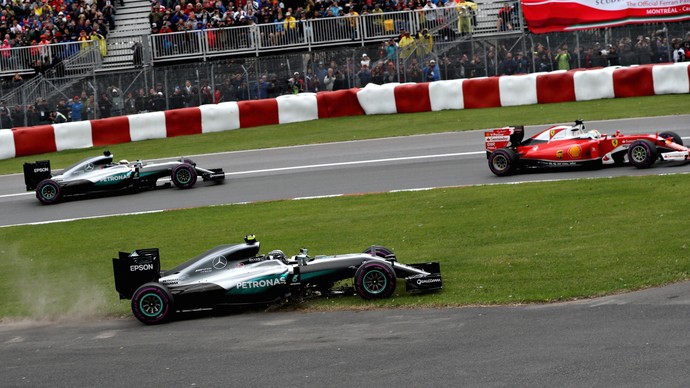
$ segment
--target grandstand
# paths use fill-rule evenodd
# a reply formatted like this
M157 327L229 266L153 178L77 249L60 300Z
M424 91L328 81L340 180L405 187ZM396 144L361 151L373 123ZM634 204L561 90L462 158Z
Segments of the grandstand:
M559 51L568 49L566 66L572 68L671 62L673 40L690 43L690 23L643 24L595 30L535 35L525 29L519 7L514 6L508 20L511 28L503 28L498 16L504 2L476 1L477 9L471 16L471 32L460 30L461 9L454 2L445 7L411 7L385 5L372 9L358 8L356 17L343 2L340 17L320 17L326 6L319 11L311 0L306 7L267 8L257 1L239 9L207 10L205 23L191 23L204 10L191 10L187 19L175 16L175 9L145 0L116 1L111 6L107 0L104 7L116 7L116 13L101 9L81 18L75 9L52 10L52 22L43 23L44 32L35 43L25 37L29 34L12 35L10 41L0 49L1 94L11 112L13 127L45 123L45 111L53 110L62 100L68 105L77 96L82 96L83 119L176 108L217 102L272 97L292 91L318 92L326 89L323 81L329 67L333 68L335 88L363 87L367 82L424 82L425 69L433 58L441 72L440 80L555 70L565 62L556 60ZM401 48L400 39L405 31L410 33L411 44ZM368 54L367 69L362 71L361 54ZM92 21L90 31L82 19ZM426 29L429 37L422 39L420 34ZM90 39L80 39L82 29ZM7 129L8 120L1 120L0 124ZM253 11L251 4L259 4L261 8Z

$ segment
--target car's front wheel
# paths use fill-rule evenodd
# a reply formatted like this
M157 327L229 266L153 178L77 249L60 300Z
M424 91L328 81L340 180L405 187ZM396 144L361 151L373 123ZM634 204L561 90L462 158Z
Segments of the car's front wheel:
M658 157L658 152L656 146L651 142L644 139L633 141L628 150L628 157L629 163L638 168L642 169L651 167L655 162Z
M491 171L498 176L507 176L513 174L517 169L519 158L516 152L508 148L502 148L504 149L499 149L491 153L489 157L489 166Z
M364 299L381 299L390 297L396 289L396 277L392 268L387 264L375 261L370 261L361 265L356 271L354 279L354 288L356 293Z
M679 145L683 145L683 143L682 139L677 133L670 131L667 131L660 133L659 136L665 139L670 139L675 143Z
M151 282L140 286L135 292L132 297L132 302L131 306L133 314L138 320L145 324L151 325L156 324L163 323L171 319L175 311L173 297L168 288L158 283Z
M376 245L372 245L363 251L363 253L383 258L395 258L395 255L391 249L381 246Z
M36 194L37 198L41 203L46 204L53 204L57 202L61 199L62 195L62 191L60 185L55 181L51 179L46 179L39 183L36 189Z
M175 186L181 189L185 189L190 188L196 183L197 177L196 169L190 164L183 163L177 166L172 170L171 175L171 179Z

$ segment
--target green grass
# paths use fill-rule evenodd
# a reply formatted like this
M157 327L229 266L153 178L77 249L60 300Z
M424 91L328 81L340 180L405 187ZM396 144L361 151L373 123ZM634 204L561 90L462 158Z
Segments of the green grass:
M492 128L521 124L526 125L573 122L577 117L589 121L593 120L681 114L690 113L690 94L684 94L577 102L513 107L433 112L412 114L347 117L281 125L266 126L202 135L185 136L174 138L142 141L84 150L70 150L57 153L30 156L0 161L0 174L21 172L22 164L28 161L50 159L54 169L64 167L85 157L110 149L117 158L134 160L260 148L397 136Z
M550 302L583 298L660 285L689 278L690 264L687 212L683 205L690 190L688 175L606 178L515 185L466 187L297 201L283 201L211 207L132 216L0 229L0 317L17 317L130 315L128 302L121 302L114 291L110 259L120 250L129 251L137 248L160 247L163 267L167 269L214 245L237 242L247 233L255 233L262 244L262 254L277 248L294 255L300 247L307 246L312 254L357 252L374 243L393 248L401 262L440 260L444 282L443 292L421 295L407 295L401 282L393 298L369 303L357 297L332 298L312 301L304 306L317 309L410 306L450 306Z

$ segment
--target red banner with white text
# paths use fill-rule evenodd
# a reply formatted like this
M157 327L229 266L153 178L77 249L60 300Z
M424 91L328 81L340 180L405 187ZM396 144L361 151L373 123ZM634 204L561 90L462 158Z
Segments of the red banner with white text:
M676 22L690 19L690 0L522 0L522 8L524 17L531 32L536 33L545 33L557 31L568 31L618 26L627 24L642 23Z

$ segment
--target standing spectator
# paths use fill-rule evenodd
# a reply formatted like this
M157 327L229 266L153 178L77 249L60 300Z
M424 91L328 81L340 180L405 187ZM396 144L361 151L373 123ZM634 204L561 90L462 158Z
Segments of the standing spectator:
M36 112L35 108L32 104L27 106L26 115L26 121L27 119L26 125L28 126L32 126L39 125L40 122L38 112Z
M351 40L356 40L358 36L358 29L359 15L356 11L354 7L355 6L351 6L347 15L346 15L350 32Z
M268 90L271 86L271 83L267 80L267 76L266 75L262 75L256 85L256 89L255 93L257 99L264 99L268 98Z
M635 46L634 50L636 55L637 60L637 64L651 64L652 52L649 44L650 42L650 37L639 37L638 41Z
M391 38L387 41L386 46L386 58L387 60L391 60L395 59L397 51L398 45L395 41L395 39Z
M288 94L291 94L295 95L299 94L300 91L298 81L293 77L294 78L289 78L287 82L288 86Z
M498 31L513 31L512 18L513 10L509 3L504 3L504 6L498 11L497 18L498 16L497 27Z
M347 88L347 84L343 73L339 71L335 71L335 80L333 84L333 91L341 90Z
M99 33L95 30L94 29L91 33L90 39L97 42L101 56L101 57L105 57L107 54L107 48L106 39Z
M69 118L70 114L70 109L67 105L66 101L64 98L60 98L56 107L55 110L59 112L67 118Z
M404 82L422 82L423 74L422 70L420 67L416 58L413 58L410 63L406 72L406 77Z
M381 85L384 83L384 72L383 63L381 62L377 62L373 69L371 71L371 76L370 83Z
M71 121L75 122L77 121L81 121L82 119L82 111L83 105L80 99L80 96L75 96L71 102L70 104L71 112Z
M181 88L178 86L176 86L173 93L170 97L169 104L169 108L172 109L179 109L184 107L184 96L183 96Z
M362 58L360 62L360 66L364 65L369 66L371 61L367 54L365 52L363 55L362 53Z
M12 109L11 116L11 120L14 128L15 127L20 127L25 125L24 114L24 112L21 106L22 105L16 104Z
M327 73L327 69L325 68L324 63L323 61L320 61L316 70L316 74L319 84L322 85L324 84L324 80Z
M458 19L458 30L461 36L468 34L472 34L473 30L472 15L476 12L478 7L474 2L467 0L463 0L457 5Z
M400 39L398 44L401 50L400 55L401 59L406 59L413 53L415 46L415 41L413 37L411 37L408 31L404 30L402 33L402 38Z
M335 80L336 78L332 67L327 69L327 74L325 75L323 83L324 87L325 90L330 91L334 90L334 86Z
M557 54L554 59L556 61L558 70L570 70L570 60L571 58L569 53L567 47L563 47L563 48L558 49Z
M111 103L107 92L106 94L105 92L101 94L101 98L99 100L99 109L100 117L98 118L107 118L111 117L111 115L112 103Z
M109 100L111 104L111 116L121 116L124 108L124 102L121 90L115 86L108 87Z
M144 88L140 88L137 97L135 98L135 102L136 112L134 113L143 113L148 111L149 104L148 103L148 98L146 95L145 89Z
M607 65L610 66L619 66L620 64L620 59L619 54L615 46L611 45L609 45L608 49L608 53L606 57L607 59Z
M424 28L434 28L436 24L437 14L437 10L436 12L437 7L435 3L430 0L426 0L426 4L422 7L425 17L425 23Z
M672 53L672 58L674 63L684 62L686 59L685 48L681 46L681 42L682 43L680 39L674 39L672 45L673 52Z
M440 71L439 67L434 59L431 59L428 63L423 70L424 82L432 82L440 80Z
M39 96L36 103L36 109L40 125L41 124L46 124L51 122L50 114L51 110L46 99Z
M11 129L12 127L11 113L10 110L7 105L7 101L5 99L1 99L3 100L0 100L0 129Z
M516 74L517 68L517 64L515 60L513 58L512 53L508 52L505 57L501 64L501 73L504 75L512 75Z
M529 71L529 61L523 56L522 52L518 52L515 57L516 67L515 74L527 74Z
M93 120L97 118L97 106L95 100L95 96L93 95L89 95L88 97L87 114L86 116L88 120Z
M420 60L427 58L427 56L431 54L433 47L433 36L429 32L427 28L424 28L418 36L417 39L417 55Z
M137 113L136 100L132 92L128 92L125 101L125 114L129 115Z
M366 64L362 64L360 71L357 73L356 78L358 82L358 87L363 88L371 81L371 72Z

